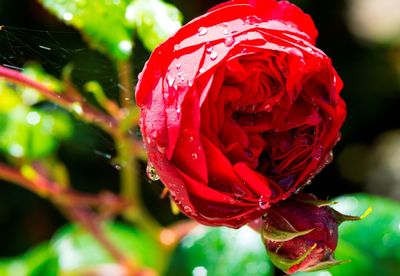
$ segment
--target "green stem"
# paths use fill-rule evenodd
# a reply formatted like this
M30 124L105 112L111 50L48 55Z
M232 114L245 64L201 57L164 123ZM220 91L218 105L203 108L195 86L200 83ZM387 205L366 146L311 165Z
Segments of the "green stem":
M119 61L117 64L117 70L119 79L120 97L120 102L122 107L128 109L132 107L134 103L133 83L131 75L132 73L132 68L129 61Z
M123 136L121 137L116 137L118 152L118 161L120 165L120 175L121 195L130 205L123 213L124 218L136 224L144 230L150 233L158 240L162 228L156 220L151 215L142 201L140 185L138 164L133 151L133 140L128 136Z

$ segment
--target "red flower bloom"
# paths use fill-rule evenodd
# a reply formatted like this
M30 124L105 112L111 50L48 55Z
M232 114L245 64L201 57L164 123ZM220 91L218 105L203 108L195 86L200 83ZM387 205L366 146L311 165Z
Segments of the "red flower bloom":
M234 0L217 6L204 15L191 21L165 42L155 49L143 71L138 84L136 94L137 103L141 108L141 128L148 153L149 162L156 170L160 178L183 213L204 224L238 227L261 216L269 206L286 198L301 187L329 161L331 151L339 136L339 130L345 118L345 105L339 94L342 84L328 57L314 46L317 33L311 18L294 5L286 1L264 0Z

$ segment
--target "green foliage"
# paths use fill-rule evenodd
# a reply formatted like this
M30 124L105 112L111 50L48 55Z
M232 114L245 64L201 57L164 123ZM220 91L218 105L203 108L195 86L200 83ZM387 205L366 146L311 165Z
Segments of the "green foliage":
M180 28L182 20L182 15L173 5L165 3L159 0L136 0L132 1L126 0L100 0L96 1L84 0L40 0L43 6L67 24L72 26L80 30L92 48L96 49L108 55L115 60L127 60L131 55L134 44L133 35L135 30L147 49L151 51L160 43Z
M174 33L181 27L183 16L176 7L159 0L135 0L127 7L126 16L127 20L136 26L138 35L147 49L151 51L158 45Z
M89 0L40 0L44 7L46 8L67 24L79 29L92 47L105 53L118 60L125 60L129 58L131 54L133 46L132 34L134 26L129 23L125 18L125 13L127 2L126 0L116 0L112 1L106 0L99 0L95 1Z
M19 105L13 109L8 113L4 113L0 115L4 124L0 132L0 150L16 158L25 157L31 159L39 159L51 155L58 146L60 140L67 138L72 134L72 125L70 117L64 112L57 110L48 110L44 111L34 108L30 108L23 105Z
M310 273L298 273L297 276L317 276L328 275L327 272L335 276L381 275L390 276L398 275L400 268L400 203L380 197L363 194L353 195L343 196L334 200L340 203L333 207L342 213L352 215L360 215L370 207L373 209L372 213L361 221L343 223L339 228L340 236L338 247L335 255L337 260L350 260L352 261L332 268L327 271L323 271Z
M49 276L53 276L57 275L57 261L55 257L54 253L48 243L40 245L29 251L23 255L13 259L5 260L0 260L0 275L5 276L13 276L18 275L23 276L27 275L32 276L39 276L44 275Z
M262 275L266 276L273 275L273 268L267 257L265 249L263 245L259 234L246 226L238 230L231 229L223 227L213 227L198 226L182 240L174 253L169 270L167 274L173 276L196 275L202 275L200 271L207 271L209 275Z
M70 137L73 131L73 126L71 118L63 111L56 109L46 109L33 106L44 100L39 93L32 89L21 86L12 85L1 79L0 84L0 151L14 157L18 158L39 159L51 155L57 148L61 140ZM33 63L28 65L23 69L25 74L57 92L61 92L63 87L60 81L49 75L38 65Z
M117 271L118 267L112 257L92 236L82 229L75 225L67 225L58 231L49 244L46 243L35 248L23 255L14 259L0 260L0 275L9 276L23 276L27 275L32 276L47 275L45 276L66 275L82 275L82 273L89 273L106 268ZM163 269L163 264L164 256L156 241L146 234L135 229L119 223L105 223L103 229L105 234L118 249L126 256L136 264L142 267L151 268L159 272Z
M100 245L95 238L82 229L75 225L68 225L57 232L52 241L52 245L57 256L60 271L65 274L70 273L77 273L101 265L116 263L115 262L109 252ZM116 248L120 249L123 254L140 266L149 267L159 272L163 267L163 255L156 241L147 234L138 230L119 223L107 223L103 225L104 233Z

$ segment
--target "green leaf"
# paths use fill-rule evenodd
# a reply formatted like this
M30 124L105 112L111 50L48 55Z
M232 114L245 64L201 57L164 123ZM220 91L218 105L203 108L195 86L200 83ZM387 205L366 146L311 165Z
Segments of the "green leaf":
M149 51L153 51L155 47L177 31L182 26L183 17L179 10L175 6L166 3L160 0L135 0L127 8L126 13L126 17L128 21L137 26L137 32L144 45Z
M28 107L23 105L19 105L6 114L0 114L0 120L3 124L0 130L0 150L16 158L25 157L31 159L37 159L51 155L58 146L60 141L69 137L73 132L72 122L69 116L64 112L57 110L41 110Z
M294 275L313 276L331 275L338 276L377 275L394 276L398 275L400 268L400 203L392 200L377 196L360 194L342 196L334 200L339 203L334 208L341 213L354 216L361 216L368 208L372 208L372 212L360 221L351 221L342 223L339 229L339 243L334 257L339 260L350 260L349 263L343 264L324 271L309 273L299 273Z
M7 113L9 112L18 105L22 103L21 99L15 92L13 88L4 81L0 80L0 114L3 113ZM0 124L0 129L2 125L3 124Z
M111 255L89 234L81 228L75 225L68 225L59 230L52 240L52 245L58 257L60 272L65 274L74 273L103 265L116 263ZM109 238L113 245L120 249L123 254L140 266L151 268L159 272L163 269L164 263L164 255L157 242L145 233L119 223L107 223L103 225L104 234Z
M266 276L273 275L273 267L268 259L267 254L259 234L250 228L245 226L238 230L231 229L223 227L212 227L198 226L183 239L175 250L167 275L175 276L198 275L202 272L207 272L207 275L222 275L239 276L264 275Z
M126 60L131 56L133 45L132 35L134 26L127 21L125 17L125 13L128 0L39 0L43 5L47 9L68 25L70 25L80 30L89 43L91 47L101 51L118 60Z
M46 242L32 249L25 254L15 258L11 258L6 260L0 260L0 275L5 276L12 276L19 275L23 276L27 275L32 276L39 276L43 275L50 276L57 276L57 264L56 259L54 253Z

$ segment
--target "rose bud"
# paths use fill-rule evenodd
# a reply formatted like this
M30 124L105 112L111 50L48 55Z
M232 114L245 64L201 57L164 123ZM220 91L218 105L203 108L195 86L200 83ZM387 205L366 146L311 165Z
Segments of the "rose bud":
M315 46L317 31L311 18L294 5L286 1L264 0L235 0L218 5L204 15L193 20L155 49L143 70L136 88L136 100L141 110L140 125L148 155L150 175L159 177L170 193L171 197L183 213L201 223L209 225L223 225L236 228L262 216L269 207L286 198L306 184L330 159L330 152L340 136L339 131L345 118L345 105L339 94L342 84L328 57Z
M268 254L271 260L275 265L286 273L291 274L297 271L310 271L328 268L332 266L347 261L338 261L333 258L333 253L337 245L338 237L338 225L342 222L348 220L360 220L364 215L360 217L348 216L341 214L328 206L333 203L319 200L315 196L308 194L298 194L271 207L267 212L263 218L262 235Z

